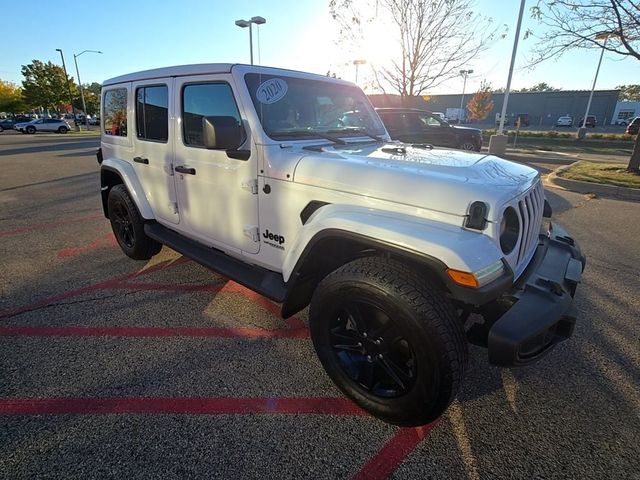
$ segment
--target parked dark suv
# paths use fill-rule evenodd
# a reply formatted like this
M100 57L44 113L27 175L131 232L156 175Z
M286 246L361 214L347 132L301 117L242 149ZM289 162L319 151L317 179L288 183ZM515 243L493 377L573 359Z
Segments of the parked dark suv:
M592 115L588 115L586 118L586 124L584 121L584 117L581 118L578 124L581 128L584 122L587 128L589 127L594 128L597 126L597 122L596 117Z
M626 129L626 133L632 135L636 135L639 133L640 127L640 117L635 117L629 124Z
M384 123L387 130L392 139L408 143L427 143L432 145L472 151L480 151L482 143L481 130L460 126L453 126L442 120L437 116L428 111L409 108L377 108L376 110Z
M14 127L15 121L12 119L1 119L0 122L0 133L4 130L13 130L13 125Z

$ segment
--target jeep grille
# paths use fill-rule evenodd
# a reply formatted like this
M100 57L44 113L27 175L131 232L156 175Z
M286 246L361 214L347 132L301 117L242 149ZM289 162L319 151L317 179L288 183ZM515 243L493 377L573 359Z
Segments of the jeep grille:
M529 261L536 246L542 220L544 207L544 193L542 185L539 180L530 190L517 200L517 204L513 205L519 218L521 226L517 246L514 250L514 255L517 251L517 257L515 263L515 271L518 276Z

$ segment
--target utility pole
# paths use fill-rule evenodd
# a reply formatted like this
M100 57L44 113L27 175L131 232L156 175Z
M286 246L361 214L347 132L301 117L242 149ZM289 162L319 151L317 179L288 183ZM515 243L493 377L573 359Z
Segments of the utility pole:
M102 52L100 51L89 50L85 50L78 54L73 54L74 60L78 81L79 88L80 90L83 108L85 116L85 122L87 130L90 130L87 113L86 105L84 96L83 89L78 67L77 58L81 55L88 52L102 54Z
M521 0L520 7L511 59L507 84L504 96L498 132L490 138L489 153L492 153L500 155L504 154L506 150L507 137L503 133L504 125L512 77L519 38L523 14L526 0Z
M464 114L465 120L466 118L466 109L464 109L464 98L466 86L466 83L468 75L473 73L474 71L471 69L467 70L461 70L459 71L460 75L462 75L464 80L463 83L463 87L460 105L460 109L458 117L459 117L457 122L462 123L462 118L460 118L463 111L465 112L465 116Z
M67 72L62 49L56 49L56 51L59 51L61 56L62 61L68 90L69 98L71 105L74 120L75 130L80 132L80 128L77 121L75 108L73 104L73 98L71 90L69 78Z

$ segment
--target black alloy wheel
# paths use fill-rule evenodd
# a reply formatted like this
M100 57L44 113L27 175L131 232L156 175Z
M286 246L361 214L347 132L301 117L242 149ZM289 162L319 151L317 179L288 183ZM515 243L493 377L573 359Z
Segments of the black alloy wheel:
M144 225L145 221L140 215L136 206L124 185L120 184L113 186L109 192L107 206L108 214L114 235L124 253L131 258L138 260L146 260L161 251L162 245L146 235L144 231Z
M110 216L114 225L116 231L114 232L119 240L128 248L134 248L135 244L135 232L132 225L131 216L123 200L118 198L111 206Z
M401 396L412 388L416 379L416 359L409 341L396 323L385 312L373 305L355 300L337 311L330 323L330 342L338 363L345 373L362 388L376 396L392 398Z
M464 329L453 307L442 291L408 266L396 260L374 256L359 258L343 265L327 275L316 287L311 300L309 315L309 326L314 347L325 370L336 386L356 403L371 414L387 422L404 426L423 425L439 417L455 397L461 382L467 362L467 345Z
M465 141L461 144L460 149L467 151L476 151L477 149L475 143L474 143L470 141Z

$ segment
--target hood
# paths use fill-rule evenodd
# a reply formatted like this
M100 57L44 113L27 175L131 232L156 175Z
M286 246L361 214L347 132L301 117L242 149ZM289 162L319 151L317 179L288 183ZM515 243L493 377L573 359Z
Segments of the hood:
M481 130L476 128L460 126L455 125L451 125L455 130L464 131L462 132L473 134L481 135Z
M498 208L530 188L538 179L537 171L529 167L504 160L494 156L449 150L430 150L395 144L325 147L319 152L308 153L299 160L295 170L293 182L336 190L456 215L466 215L470 204L475 201L484 201L489 205L488 220L495 221L501 213Z

